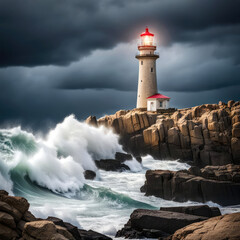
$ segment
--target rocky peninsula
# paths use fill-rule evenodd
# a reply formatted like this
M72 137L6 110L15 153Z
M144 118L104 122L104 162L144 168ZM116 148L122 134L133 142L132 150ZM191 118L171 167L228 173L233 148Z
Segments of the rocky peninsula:
M114 131L120 135L120 141L126 151L131 153L135 156L149 154L158 159L180 159L188 162L196 166L203 167L209 165L213 165L217 166L229 164L240 164L240 101L235 102L231 100L226 104L222 102L218 104L207 104L185 109L178 109L160 110L157 112L148 112L143 109L121 110L112 115L110 115L97 119L92 115L85 121L96 126L102 126L111 127Z

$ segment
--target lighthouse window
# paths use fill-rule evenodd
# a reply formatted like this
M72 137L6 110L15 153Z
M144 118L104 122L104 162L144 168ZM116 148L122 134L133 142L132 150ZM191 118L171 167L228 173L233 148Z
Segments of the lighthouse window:
M160 107L162 107L162 102L160 102Z
M143 61L141 61L141 65L143 65Z
M151 68L151 72L153 72L153 68Z

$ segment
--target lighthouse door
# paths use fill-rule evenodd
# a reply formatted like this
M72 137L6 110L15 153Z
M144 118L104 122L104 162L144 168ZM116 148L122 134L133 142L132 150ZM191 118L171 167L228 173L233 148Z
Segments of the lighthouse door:
M151 102L150 105L150 111L155 111L154 106L154 102Z

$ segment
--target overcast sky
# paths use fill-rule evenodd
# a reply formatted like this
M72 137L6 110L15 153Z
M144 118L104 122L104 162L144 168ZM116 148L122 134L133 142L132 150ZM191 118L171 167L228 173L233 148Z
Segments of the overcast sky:
M79 119L84 119L89 115L95 115L99 117L105 114L112 114L121 109L131 109L135 107L136 101L138 70L138 62L135 58L139 34L144 31L146 24L155 35L160 59L157 60L157 75L159 92L171 97L170 106L180 108L189 107L206 103L217 103L218 101L239 100L240 92L240 1L234 0L93 0L0 0L0 127L13 126L20 124L25 128L36 130L46 129L62 120L66 116L73 113Z

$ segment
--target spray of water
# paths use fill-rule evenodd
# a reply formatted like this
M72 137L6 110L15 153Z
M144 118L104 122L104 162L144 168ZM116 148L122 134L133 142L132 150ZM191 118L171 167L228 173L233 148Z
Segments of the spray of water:
M10 173L17 172L23 177L27 176L31 181L56 193L66 193L79 191L83 186L85 182L83 171L88 170L98 171L93 160L103 158L113 158L117 151L123 152L121 145L118 142L118 136L109 129L102 127L97 128L76 120L74 116L72 115L67 117L52 130L48 134L45 138L36 137L32 134L22 130L20 127L6 130L0 130L0 187L6 189L11 192L12 184L10 180Z

